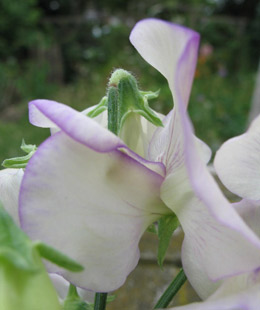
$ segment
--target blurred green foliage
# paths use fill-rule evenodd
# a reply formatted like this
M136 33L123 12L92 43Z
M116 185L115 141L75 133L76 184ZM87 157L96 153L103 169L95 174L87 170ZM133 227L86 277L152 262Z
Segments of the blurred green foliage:
M241 133L246 128L247 116L254 83L254 77L259 56L260 9L259 0L243 0L239 1L227 0L216 1L210 0L164 0L159 2L155 0L109 0L81 0L77 1L65 0L0 0L0 156L0 160L19 154L19 147L23 138L29 143L38 144L49 135L48 130L35 128L28 123L26 105L29 100L40 98L52 99L63 102L80 110L97 103L105 93L108 78L112 70L119 67L132 71L136 76L143 90L161 90L159 98L152 103L152 107L161 112L166 113L172 108L172 99L166 82L162 76L143 61L128 41L129 33L137 20L147 17L155 17L170 20L193 28L201 33L201 51L190 103L190 114L199 137L203 139L215 150L227 138Z

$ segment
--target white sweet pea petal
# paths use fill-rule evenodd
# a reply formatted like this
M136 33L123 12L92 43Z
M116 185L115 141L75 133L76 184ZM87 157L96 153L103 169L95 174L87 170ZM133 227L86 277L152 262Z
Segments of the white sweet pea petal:
M260 200L260 115L258 117L246 133L240 136L231 139L225 142L218 151L215 158L214 165L217 173L220 179L227 188L232 192L244 198L256 200Z
M96 291L112 291L122 285L126 277L137 264L139 257L138 242L145 229L156 219L169 211L159 198L159 189L163 178L118 149L126 148L120 139L100 126L96 122L69 108L57 103L50 108L42 102L34 102L38 109L55 122L62 130L46 140L39 148L27 166L21 190L20 201L20 209L22 227L32 239L39 239L70 256L83 265L85 270L77 274L66 271L49 264L48 268L50 272L57 272L77 286Z
M172 310L255 310L259 309L260 299L260 284L251 287L245 291L234 294L229 295L225 297L215 300L208 300L203 302L193 303L185 306L170 308Z
M149 157L148 153L149 145L153 136L154 132L159 128L153 124L139 114L135 113L131 113L126 119L123 127L119 135L119 136L126 144L129 148L140 156L147 158ZM157 116L162 120L166 117L162 114L156 113Z
M188 29L157 20L150 19L137 23L131 35L131 41L146 61L152 65L166 77L172 92L175 106L173 111L168 115L163 129L158 128L152 139L149 154L152 158L163 162L166 167L166 177L161 189L161 196L166 205L176 213L184 230L185 236L182 253L182 259L185 272L194 288L202 298L206 298L220 283L214 284L212 280L216 281L225 277L253 270L259 266L260 256L260 241L257 237L242 220L224 197L214 180L209 173L206 166L193 134L192 127L186 114L186 108L196 64L198 43L199 38L198 34Z
M4 170L0 170L0 200L3 204L3 205L6 210L12 217L15 222L15 223L19 225L18 210L18 198L20 186L23 176L23 169L2 169Z
M172 308L172 310L224 310L256 310L259 308L260 296L259 290L260 288L260 276L259 271L251 273L229 278L224 281L220 286L206 301L198 303L194 303L186 306L180 307Z
M255 233L259 238L260 236L260 224L259 226L260 220L260 201L255 201L244 199L239 202L233 204L236 210L239 214L244 220L247 224ZM260 262L259 265L260 267Z
M216 219L204 203L197 197L194 194L193 188L187 184L187 177L184 170L181 168L165 179L161 191L161 196L164 201L177 215L185 234L182 250L182 261L185 272L189 280L196 291L202 299L206 298L216 290L220 283L212 282L227 276L247 272L253 270L259 266L260 253L259 248L259 241L240 219L233 209L227 211L237 222L237 227L241 232L231 226L232 220L229 225L222 224L222 220ZM251 242L258 241L258 247L248 242L247 237L251 237ZM247 233L246 237L242 233ZM221 212L218 216L220 218Z
M130 40L131 42L143 58L161 73L168 81L170 88L175 87L176 81L181 87L180 94L185 105L187 106L197 60L197 54L199 39L199 34L193 30L167 22L155 19L145 19L136 24L130 35ZM184 57L185 59L185 63L183 63L181 69L179 66L180 60Z
M202 265L206 270L210 280L217 280L225 277L252 271L259 267L260 253L260 240L238 215L222 194L214 180L201 160L198 153L196 153L194 140L190 133L188 120L185 116L185 111L180 108L180 113L184 127L185 140L184 152L190 184L198 199L198 203L196 206L196 201L189 206L187 205L187 213L178 216L183 217L182 226L186 221L187 227L184 231L192 229L193 235L190 235L190 240L185 241L182 254L185 270L193 286L203 298L207 297L196 289L200 287L195 270L199 273ZM203 249L207 255L202 254L203 258L200 260L198 255L193 257L192 248L196 251L196 249ZM185 244L190 244L188 248ZM211 252L211 255L207 252Z

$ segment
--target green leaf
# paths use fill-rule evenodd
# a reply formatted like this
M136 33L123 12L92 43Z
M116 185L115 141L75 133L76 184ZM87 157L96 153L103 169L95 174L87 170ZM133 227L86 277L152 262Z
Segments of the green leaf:
M29 239L23 231L19 228L16 225L10 216L6 211L0 202L0 260L7 262L11 264L16 268L28 271L34 272L38 270L38 264L35 260L35 251Z
M64 254L55 249L50 246L43 243L39 241L38 241L34 243L35 248L36 248L41 256L42 257L54 263L59 266L71 271L78 272L84 270L84 267L75 261Z
M173 233L178 227L180 225L176 215L172 214L174 215L166 215L159 219L158 224L158 236L159 240L158 253L157 258L159 266L162 268L164 259Z

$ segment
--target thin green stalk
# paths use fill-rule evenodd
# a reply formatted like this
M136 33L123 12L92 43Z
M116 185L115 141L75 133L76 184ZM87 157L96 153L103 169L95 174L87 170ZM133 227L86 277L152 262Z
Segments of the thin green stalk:
M182 268L178 274L160 298L156 305L155 305L154 309L162 308L166 308L169 304L180 289L185 282L187 278Z
M95 295L94 310L104 310L106 309L107 293L96 293Z

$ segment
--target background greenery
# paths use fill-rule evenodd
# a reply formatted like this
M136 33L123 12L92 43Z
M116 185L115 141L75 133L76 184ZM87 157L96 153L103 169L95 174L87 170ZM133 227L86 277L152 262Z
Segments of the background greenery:
M198 66L191 96L189 111L197 134L202 139L215 151L223 141L244 131L246 127L259 56L260 44L260 9L259 0L189 0L185 1L175 0L147 1L131 0L98 0L94 1L82 0L77 1L67 0L0 0L0 159L20 154L19 147L23 138L29 143L39 143L50 134L47 130L35 128L28 123L27 101L38 98L45 98L60 101L80 110L97 103L105 93L109 75L114 68L120 67L132 71L138 79L141 88L145 90L161 90L159 99L153 102L153 108L164 113L168 112L172 106L171 96L166 81L152 68L145 63L130 44L128 39L131 29L138 20L147 17L155 17L170 20L191 27L201 33L201 48Z

